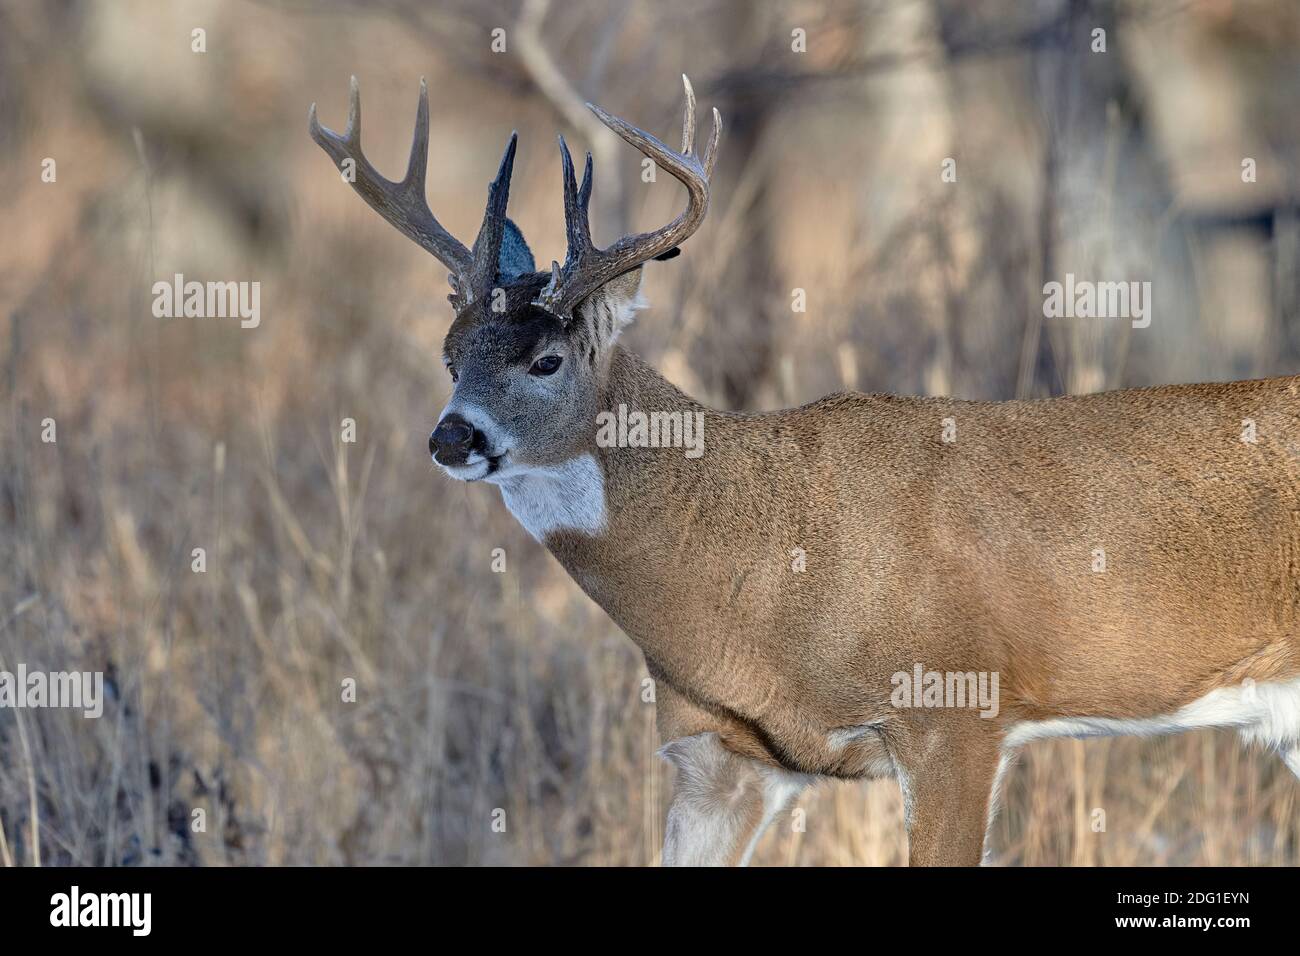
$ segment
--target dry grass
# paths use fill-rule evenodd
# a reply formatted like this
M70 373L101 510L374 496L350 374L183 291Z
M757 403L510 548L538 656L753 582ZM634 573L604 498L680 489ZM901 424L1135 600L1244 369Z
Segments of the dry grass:
M106 670L114 693L101 721L57 711L0 711L0 862L26 864L646 864L656 861L670 776L653 755L658 742L636 649L512 520L490 488L459 486L433 475L424 443L448 387L436 355L448 320L440 271L342 188L305 133L306 104L318 99L325 123L342 124L348 73L358 72L367 101L367 145L382 170L395 173L410 127L417 75L429 74L436 112L430 202L453 231L470 235L494 156L511 126L522 131L513 212L544 259L561 245L555 111L508 62L464 64L452 44L479 43L490 24L456 5L440 19L330 12L230 3L38 5L0 15L0 154L13 189L2 201L21 235L0 254L0 303L9 326L0 364L0 667ZM631 341L683 385L714 402L760 406L807 400L839 386L999 397L1061 385L1033 376L1044 235L1039 228L1045 113L1022 57L850 76L783 97L764 114L738 94L721 191L706 232L647 281L651 302ZM1012 775L994 839L1000 860L1014 864L1294 864L1300 861L1300 787L1275 757L1247 752L1228 734L1199 733L1172 740L1034 744ZM1062 378L1077 387L1272 372L1289 361L1289 319L1203 313L1200 302L1234 302L1235 271L1212 282L1178 216L1147 215L1156 149L1126 117L1110 130L1125 165L1105 222L1094 222L1096 183L1076 194L1062 174L1052 258L1065 269L1150 270L1167 305L1146 337L1112 328L1041 333ZM807 66L818 70L907 43L932 49L933 4L771 4L754 36L727 34L735 5L632 4L597 90L611 107L658 130L671 128L680 69L689 64L704 99L783 49L790 22L824 27ZM896 786L822 785L764 839L758 863L894 865L907 858ZM262 325L152 317L150 285L172 275L262 281ZM603 21L595 6L569 4L550 27L570 77L597 76L580 27ZM633 191L630 215L639 226L670 213L670 190ZM945 192L935 170L957 151L964 193ZM209 29L206 60L187 50L192 25ZM791 288L809 290L810 313L790 315ZM38 181L43 156L59 159L58 184ZM38 440L44 417L57 420L57 444ZM1290 47L1260 53L1263 63L1289 63ZM345 417L357 420L357 442L339 440ZM194 547L206 549L207 572L190 571ZM190 832L193 809L206 810L207 832ZM491 572L492 549L505 549L507 572ZM357 680L357 702L341 700L346 678ZM1223 45L1260 42L1234 31Z

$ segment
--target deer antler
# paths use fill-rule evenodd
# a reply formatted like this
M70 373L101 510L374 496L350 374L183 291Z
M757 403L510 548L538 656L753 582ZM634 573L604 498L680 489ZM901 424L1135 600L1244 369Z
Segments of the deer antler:
M681 151L675 151L658 139L589 103L588 108L608 127L684 185L688 193L688 207L674 220L654 232L625 236L606 249L597 249L592 242L588 209L592 185L592 158L588 152L581 187L576 184L573 161L562 135L559 139L564 177L564 199L568 247L563 267L553 261L550 281L540 294L537 302L555 314L567 318L578 303L598 287L652 259L665 255L692 235L704 220L709 202L709 182L715 162L723 122L716 107L713 111L714 126L702 160L694 156L695 122L695 96L689 79L683 75L686 100Z
M495 282L499 255L505 228L505 212L518 136L512 133L495 180L489 185L489 196L483 222L472 252L442 227L430 210L425 197L429 128L427 83L422 77L416 122L407 170L401 182L390 181L377 172L363 153L360 140L360 100L356 76L351 77L348 126L342 135L319 124L314 102L309 111L309 133L340 167L347 158L355 162L355 176L351 181L356 192L387 221L451 269L452 303L459 307L486 295Z

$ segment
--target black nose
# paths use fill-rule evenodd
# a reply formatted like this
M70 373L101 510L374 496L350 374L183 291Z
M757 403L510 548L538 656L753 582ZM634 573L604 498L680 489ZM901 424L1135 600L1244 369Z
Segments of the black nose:
M430 436L430 451L436 461L445 465L456 465L465 464L472 446L475 432L473 426L459 414L453 413L445 417Z

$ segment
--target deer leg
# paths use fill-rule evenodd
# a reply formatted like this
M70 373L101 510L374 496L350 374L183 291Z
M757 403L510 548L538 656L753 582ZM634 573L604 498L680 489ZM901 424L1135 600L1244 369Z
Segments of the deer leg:
M905 815L909 838L909 866L975 866L981 863L994 784L1001 760L997 741L990 734L980 733L970 737L932 732L921 737L915 748L904 748L894 757L905 802Z
M790 772L726 749L717 733L709 732L672 740L659 753L675 765L677 773L673 798L668 813L662 860L663 865L712 866L747 865L760 837L770 824L813 779L807 776Z

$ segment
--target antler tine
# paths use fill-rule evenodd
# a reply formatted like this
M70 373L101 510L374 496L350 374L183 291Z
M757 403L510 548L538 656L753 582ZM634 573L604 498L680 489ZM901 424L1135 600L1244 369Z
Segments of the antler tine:
M512 132L498 169L497 176L489 185L488 198L481 227L473 247L474 264L471 280L471 288L476 296L481 296L491 289L496 281L500 252L505 232L506 212L517 144L517 132Z
M590 229L589 204L593 181L592 153L587 152L581 188L577 185L572 157L562 134L557 137L561 155L567 251L563 273L558 262L553 260L550 279L537 298L546 308L558 310L559 299L564 286L564 274L573 274L594 250Z
M561 135L559 141L564 181L564 198L567 240L570 257L592 246L589 216L589 203L592 185L592 156L587 152L581 189L577 185L574 166L566 143Z
M694 154L695 120L695 95L689 79L683 75L686 102L683 124L683 147L676 152L654 136L588 103L588 108L614 132L679 181L688 190L688 207L670 223L652 232L626 236L604 250L593 247L587 215L591 176L590 155L582 189L575 193L572 159L561 137L562 164L564 168L566 221L569 245L563 270L553 266L551 279L539 298L544 306L562 317L570 317L575 306L596 288L654 258L663 256L691 236L700 227L709 205L709 180L715 163L721 131L721 115L714 109L714 128L702 163Z
M349 93L349 110L348 123L346 128L345 137L349 145L360 147L360 134L361 112L360 107L359 84L356 76L352 74L350 78Z
M407 169L402 182L408 193L415 195L423 202L427 202L425 195L425 187L428 160L429 116L427 85L424 77L421 77L416 121ZM359 104L359 95L355 101Z
M578 194L579 207L582 213L582 226L585 243L589 246L593 244L590 231L589 206L593 182L593 162L592 153L588 151L585 157L584 171L582 184Z
M688 156L693 156L696 128L696 100L693 87L687 75L682 74L686 97L686 103L683 122L683 144L681 152ZM702 165L707 178L711 178L716 159L722 128L722 119L720 113L716 107L712 109L713 128L703 156Z
M716 107L712 109L713 125L711 136L704 153L703 164L705 172L707 178L711 179L715 164L723 125L720 111Z
M685 90L686 103L683 121L682 147L681 152L685 155L690 155L693 149L696 126L695 110L696 104L695 96L692 85L687 76L683 73L682 78Z
M429 128L427 86L422 78L415 128L407 170L401 182L393 182L381 175L365 157L360 140L361 112L358 81L354 75L351 79L348 124L342 135L320 124L314 102L309 112L309 133L340 169L349 158L355 163L355 174L350 180L355 191L388 222L437 258L454 273L453 286L459 293L474 288L467 280L473 274L473 257L468 249L443 228L429 209L424 193L427 164Z

